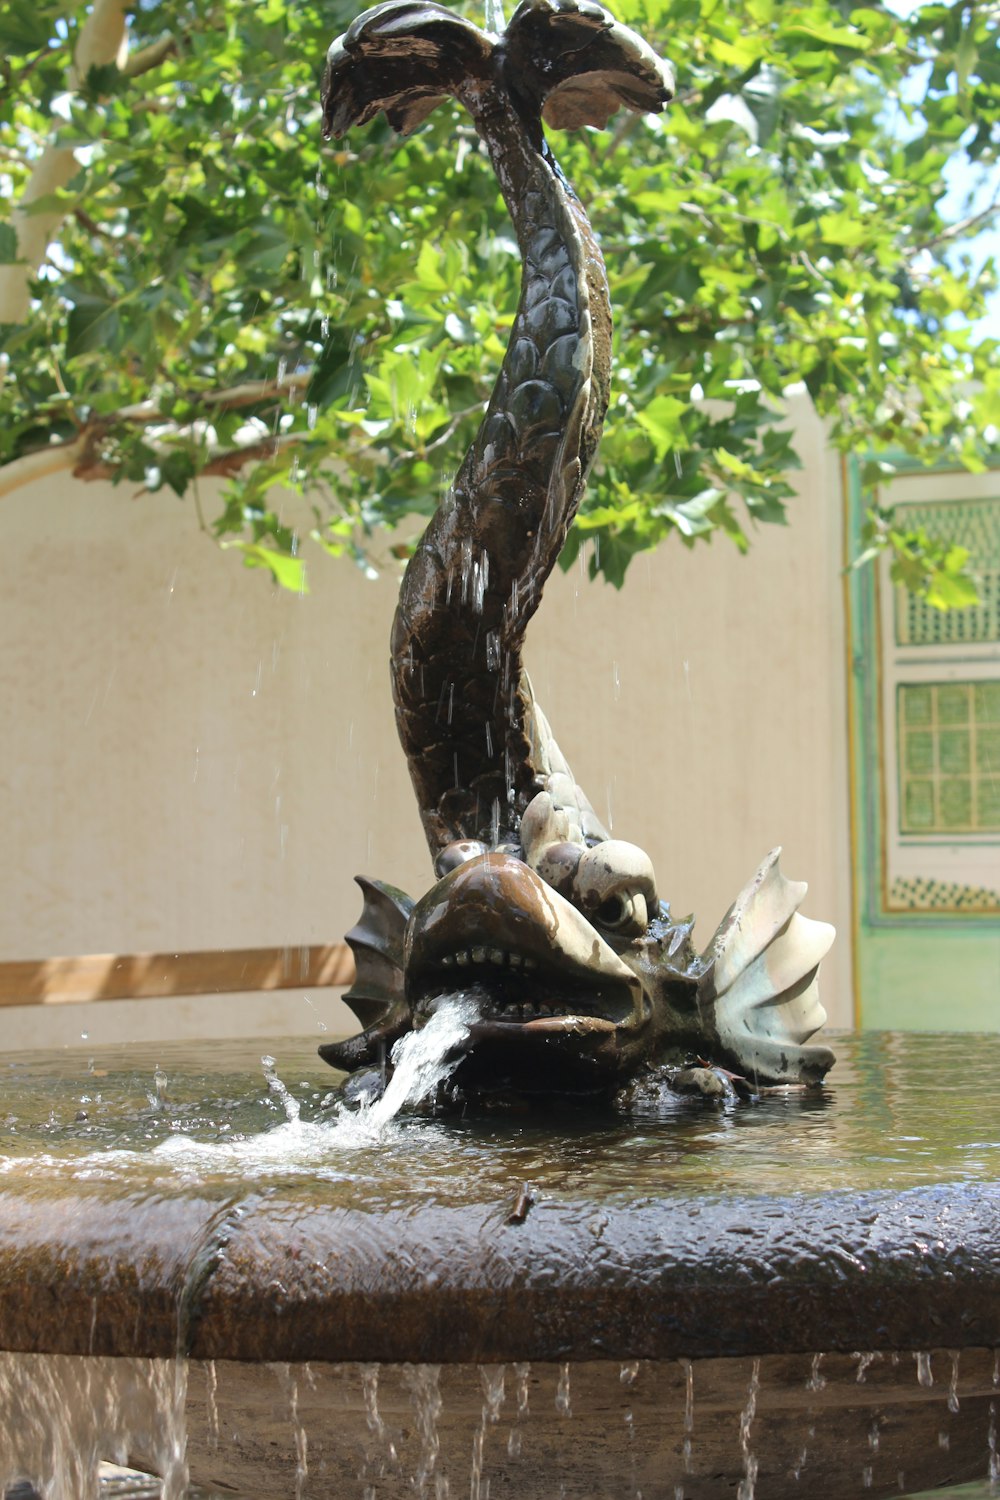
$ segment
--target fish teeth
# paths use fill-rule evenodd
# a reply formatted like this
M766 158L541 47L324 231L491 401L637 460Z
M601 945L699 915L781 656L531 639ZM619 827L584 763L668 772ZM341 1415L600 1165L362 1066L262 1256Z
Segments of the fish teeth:
M468 951L460 950L454 956L454 961L459 965L468 965L470 961L470 955Z
M471 951L471 957L473 962L477 964L484 964L486 961L486 956L487 950L483 947L474 947Z

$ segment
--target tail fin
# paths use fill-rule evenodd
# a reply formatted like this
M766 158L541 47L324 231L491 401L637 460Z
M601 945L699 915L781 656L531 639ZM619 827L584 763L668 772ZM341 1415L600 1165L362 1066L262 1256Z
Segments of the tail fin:
M503 37L510 90L524 102L530 112L557 128L604 127L611 115L624 106L638 113L659 113L674 95L674 79L670 69L634 31L615 20L611 13L593 0L521 0Z
M803 917L797 910L808 889L805 883L788 881L779 870L780 848L772 851L724 918L703 958L704 967L699 983L699 1003L707 1030L716 1034L723 1049L748 1076L771 1082L819 1082L836 1059L828 1047L804 1045L827 1019L818 997L817 968L831 946L836 932L832 925Z
M383 109L393 129L408 135L448 94L454 94L461 83L485 75L494 43L481 29L431 0L390 0L361 14L329 48L322 92L324 134L339 136L352 126L364 124Z

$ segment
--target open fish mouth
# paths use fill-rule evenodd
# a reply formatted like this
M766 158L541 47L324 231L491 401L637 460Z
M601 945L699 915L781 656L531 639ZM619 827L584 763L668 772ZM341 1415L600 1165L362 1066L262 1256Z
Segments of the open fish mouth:
M470 1032L469 1044L565 1041L614 1043L619 1033L632 1033L648 1020L652 1009L637 978L582 913L550 887L522 861L508 854L489 853L475 856L443 877L414 908L408 926L406 945L407 996L416 1025L423 1024L446 998L459 992L475 1001L480 1013Z

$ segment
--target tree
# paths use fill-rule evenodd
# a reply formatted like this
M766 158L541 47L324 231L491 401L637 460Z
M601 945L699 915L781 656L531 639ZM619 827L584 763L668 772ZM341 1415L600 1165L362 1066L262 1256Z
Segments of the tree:
M274 509L282 486L306 492L313 502L312 540L328 552L364 558L373 528L434 507L476 424L501 359L520 279L516 250L488 164L468 119L445 107L404 142L381 121L339 143L320 141L318 82L326 45L352 18L354 0L263 0L9 0L0 18L3 88L0 110L0 381L0 495L33 476L58 470L192 496L205 529L289 586L302 586L304 542ZM615 381L605 443L565 559L592 538L591 569L620 584L630 557L675 531L689 545L719 529L745 549L749 524L783 521L796 457L778 412L782 390L803 380L839 445L875 452L873 476L897 453L982 467L1000 427L1000 359L996 340L971 341L969 331L996 279L992 263L975 273L959 256L964 237L996 213L997 197L956 225L938 207L957 160L978 179L996 171L1000 83L997 11L965 0L925 5L903 20L884 6L820 0L621 0L618 13L675 63L679 97L664 118L613 120L609 132L554 137L554 150L588 207L605 246L617 315ZM893 549L899 574L941 604L966 600L962 549L896 530L891 515L873 514L872 544ZM222 513L203 516L197 480L228 476Z

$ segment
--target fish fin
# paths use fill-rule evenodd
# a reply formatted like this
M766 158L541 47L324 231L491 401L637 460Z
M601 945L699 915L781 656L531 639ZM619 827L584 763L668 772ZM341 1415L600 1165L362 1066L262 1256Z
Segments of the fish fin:
M393 129L406 136L449 94L454 94L467 79L485 76L494 41L482 29L431 0L389 0L362 13L329 49L322 90L324 135L340 136L351 126L362 125L383 110Z
M392 885L360 876L355 878L364 896L362 915L345 937L354 954L356 973L354 982L342 997L362 1023L363 1031L346 1039L325 1043L318 1048L320 1057L331 1066L350 1072L365 1065L383 1062L388 1047L411 1026L411 1018L404 987L404 941L406 926L414 901Z
M354 982L343 998L357 1016L363 1027L368 1028L388 1013L404 1005L404 940L406 924L415 903L405 893L386 883L359 876L355 880L363 892L364 902L361 917L345 938L355 957L356 974Z
M599 820L583 790L576 782L571 769L562 753L544 713L535 699L528 673L521 671L521 695L526 707L526 727L531 748L531 763L536 769L537 783L549 797L554 810L565 815L562 821L565 826L558 837L582 844L607 841L610 836Z
M521 0L505 32L506 65L512 91L555 128L569 129L593 126L603 129L611 115L624 106L638 113L661 111L674 94L674 80L670 69L637 34L617 21L607 9L591 0Z
M805 1045L827 1020L819 999L817 977L820 963L833 942L835 930L830 924L806 918L797 911L807 891L806 883L788 881L779 870L780 848L770 852L749 885L743 890L723 920L705 954L699 982L699 1002L707 1032L716 1036L724 1051L749 1075L768 1082L819 1081L835 1060L829 1048Z

